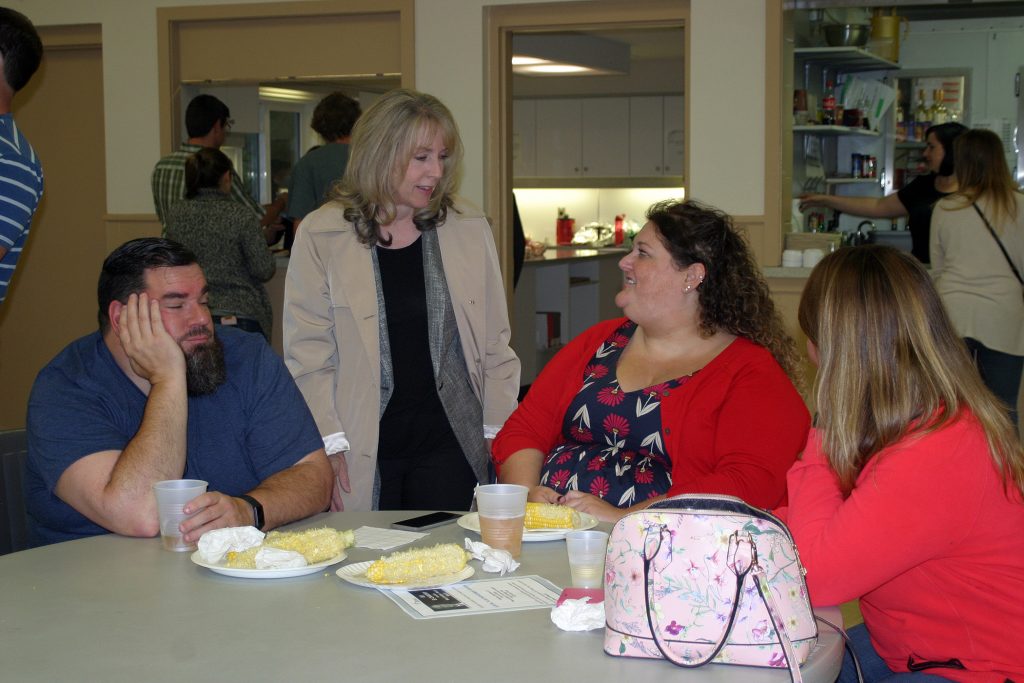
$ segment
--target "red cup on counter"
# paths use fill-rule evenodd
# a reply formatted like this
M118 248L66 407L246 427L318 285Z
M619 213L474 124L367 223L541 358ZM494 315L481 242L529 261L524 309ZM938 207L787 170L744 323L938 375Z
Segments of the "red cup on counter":
M561 218L556 220L556 243L559 245L571 245L574 233L574 229L575 219L571 218Z

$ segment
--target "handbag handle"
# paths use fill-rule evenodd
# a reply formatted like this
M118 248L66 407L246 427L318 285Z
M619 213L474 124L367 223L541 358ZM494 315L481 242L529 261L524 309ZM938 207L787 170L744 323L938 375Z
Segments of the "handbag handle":
M665 525L658 525L657 545L653 545L651 538L652 527L648 528L644 544L644 558L645 606L648 624L653 640L664 658L675 665L686 668L697 668L710 662L724 647L734 625L746 575L753 570L758 592L769 614L785 656L792 683L802 683L802 678L793 647L780 614L771 595L763 567L758 563L756 545L748 533L747 539L740 539L738 531L730 535L728 566L736 576L736 590L729 616L721 637L716 641L713 651L701 660L688 662L677 658L671 652L670 644L666 643L655 622L650 571L654 560L661 547L667 529ZM745 541L750 547L750 562L741 570L737 568L739 545Z

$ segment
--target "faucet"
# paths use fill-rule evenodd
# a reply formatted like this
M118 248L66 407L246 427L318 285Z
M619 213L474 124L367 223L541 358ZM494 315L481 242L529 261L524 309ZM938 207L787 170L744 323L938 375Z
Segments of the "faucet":
M870 226L871 231L875 229L875 225L872 221L866 220L858 224L856 232L850 234L848 244L851 246L855 246L868 243L868 235L864 233L863 228L865 225Z

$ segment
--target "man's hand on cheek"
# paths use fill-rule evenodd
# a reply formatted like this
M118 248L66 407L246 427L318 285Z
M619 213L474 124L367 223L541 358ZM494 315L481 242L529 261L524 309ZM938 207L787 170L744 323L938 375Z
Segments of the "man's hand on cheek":
M153 384L173 379L183 379L185 374L185 360L183 350L164 327L158 300L150 300L145 292L140 295L132 294L121 308L119 316L119 340L136 374Z

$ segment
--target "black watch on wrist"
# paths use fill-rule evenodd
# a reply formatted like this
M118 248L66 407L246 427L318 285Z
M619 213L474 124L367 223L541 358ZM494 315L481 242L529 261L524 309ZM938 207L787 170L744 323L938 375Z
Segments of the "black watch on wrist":
M262 504L257 500L251 496L244 494L236 496L252 505L254 525L257 529L262 530L265 524L264 510Z

